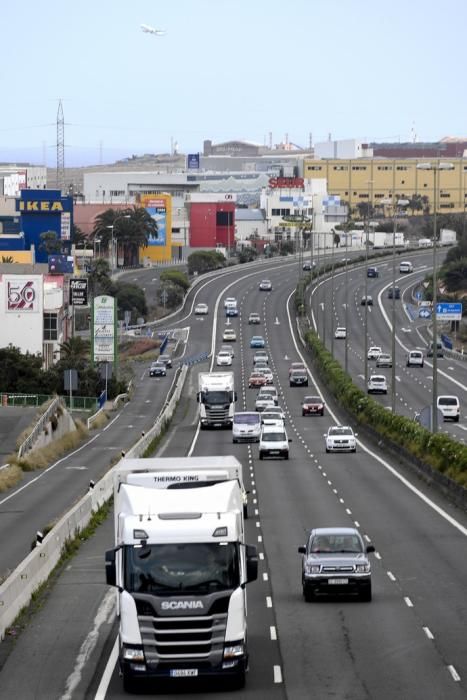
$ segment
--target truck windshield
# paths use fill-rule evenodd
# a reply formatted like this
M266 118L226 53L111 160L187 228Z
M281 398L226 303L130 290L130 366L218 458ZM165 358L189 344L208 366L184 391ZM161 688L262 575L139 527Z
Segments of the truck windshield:
M235 543L176 543L171 544L162 544L144 545L140 547L130 546L125 547L125 589L132 592L162 595L181 591L206 593L237 588L240 580L238 564L238 549Z
M212 404L225 404L231 402L230 396L230 392L226 391L208 391L210 392L205 392L203 397L205 403Z

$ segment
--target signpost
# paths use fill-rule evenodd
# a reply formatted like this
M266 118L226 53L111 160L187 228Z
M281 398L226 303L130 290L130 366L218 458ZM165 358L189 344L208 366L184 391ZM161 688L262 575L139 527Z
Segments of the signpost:
M460 321L462 317L462 303L449 303L441 302L436 304L436 319L442 322L445 321Z

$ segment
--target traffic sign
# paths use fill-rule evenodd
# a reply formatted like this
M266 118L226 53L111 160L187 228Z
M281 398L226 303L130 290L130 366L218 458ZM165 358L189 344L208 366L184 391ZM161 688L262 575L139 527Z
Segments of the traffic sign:
M437 320L445 321L449 321L454 320L454 321L461 320L462 316L462 303L450 303L442 302L436 304L436 312Z
M422 298L422 293L419 291L418 290L415 294L415 296L417 300L421 300Z
M426 307L422 307L419 311L419 317L422 318L427 318L425 319L431 318L431 309Z

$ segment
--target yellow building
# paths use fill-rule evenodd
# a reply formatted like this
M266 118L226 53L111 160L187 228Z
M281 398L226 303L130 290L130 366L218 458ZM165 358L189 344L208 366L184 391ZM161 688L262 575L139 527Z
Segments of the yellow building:
M411 200L414 196L427 197L430 214L433 210L435 177L438 203L436 211L444 213L464 213L464 208L467 203L467 158L436 159L438 158L416 159L359 158L357 159L304 159L304 179L326 178L328 194L337 195L354 210L360 202L370 202L373 207L388 207L381 200L391 200L394 192L396 201L402 199ZM448 163L455 167L451 170L425 170L417 168L417 164L431 164L437 169L440 163ZM392 210L389 204L388 214Z

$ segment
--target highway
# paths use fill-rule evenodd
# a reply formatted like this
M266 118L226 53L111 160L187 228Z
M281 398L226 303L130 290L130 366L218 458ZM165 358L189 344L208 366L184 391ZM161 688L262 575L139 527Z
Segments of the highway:
M314 392L317 379L310 370L309 389L288 387L288 367L291 361L308 360L296 335L290 295L297 281L297 263L285 261L266 272L239 269L227 277L219 277L197 291L197 301L219 302L212 345L209 336L213 316L192 319L187 351L191 355L207 347L219 348L224 324L222 296L235 294L241 306L241 317L230 321L238 333L234 363L240 408L253 408L255 391L247 388L253 353L248 344L252 334L264 334L292 441L290 461L259 460L257 446L233 445L230 430L197 431L195 392L197 371L208 365L193 366L175 423L160 451L161 456L234 454L241 459L249 479L251 517L247 520L247 541L258 545L260 556L259 578L248 588L250 668L246 689L235 694L240 698L369 698L458 699L466 697L467 659L463 643L467 618L467 600L465 594L467 517L361 438L356 455L325 454L323 433L333 422L346 422L346 418L328 397L324 417L301 415L301 396ZM299 545L304 544L308 528L329 525L354 525L377 550L373 556L373 601L369 603L335 599L306 604L301 596ZM63 689L56 697L94 697L98 685L108 698L124 697L112 654L116 629L111 620L98 629L108 637L99 639L83 666L76 651L81 649L107 599L103 577L93 590L92 615L83 612L86 624L61 630L59 644L64 651L61 669L54 668L54 687ZM2 671L0 697L47 697L36 692L41 687L46 693L48 660L57 659L57 648L44 650L42 664L31 678L21 673L21 654L26 652L27 639L47 623L52 628L60 623L43 610L22 635ZM85 545L97 576L99 558L112 543L111 528L106 525L95 539ZM258 292L259 278L267 276L273 281L273 292ZM262 326L248 327L247 318L250 311L261 312ZM200 697L228 697L220 689L213 693L200 689ZM352 328L356 328L355 344L362 328L352 310ZM171 697L188 697L183 692L167 694ZM184 325L188 322L181 316L175 320ZM75 689L67 696L63 688ZM82 595L88 590L83 581Z

